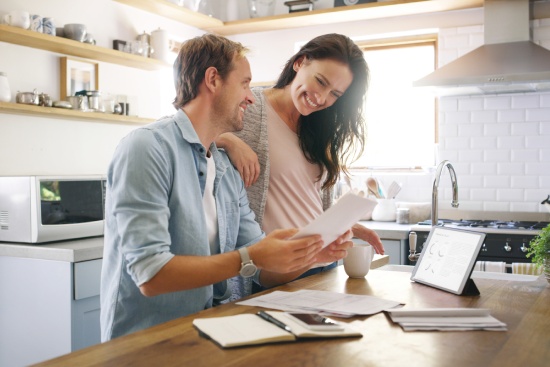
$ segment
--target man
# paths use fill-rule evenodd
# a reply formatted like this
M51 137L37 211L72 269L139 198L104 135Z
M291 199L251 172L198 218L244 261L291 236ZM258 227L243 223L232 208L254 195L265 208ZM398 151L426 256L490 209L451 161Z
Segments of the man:
M218 151L213 142L221 133L243 129L243 113L254 100L249 87L251 79L250 67L245 55L247 49L240 44L212 34L207 34L184 42L174 66L176 86L175 114L132 132L120 142L108 170L107 184L105 242L101 289L101 333L104 341L205 309L230 296L226 280L235 276L252 277L260 284L270 286L289 281L316 262L333 261L343 258L351 245L349 232L322 250L320 235L296 240L288 240L297 229L278 230L266 237L254 219L242 180L223 151Z

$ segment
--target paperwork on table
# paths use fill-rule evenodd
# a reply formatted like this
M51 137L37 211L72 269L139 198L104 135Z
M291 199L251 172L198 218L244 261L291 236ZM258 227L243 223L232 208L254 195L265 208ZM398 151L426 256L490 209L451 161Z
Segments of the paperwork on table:
M486 309L466 308L429 308L427 309L398 309L388 310L390 317L394 323L398 323L405 331L422 331L427 330L450 331L483 330L498 331L507 331L506 324L498 320L490 315L490 310Z
M237 302L237 304L242 305L261 307L281 310L289 312L316 312L325 315L337 317L351 317L357 315L370 315L391 309L401 304L401 303L371 296L346 294L335 292L311 290L300 290L295 292L275 291L271 293L243 301Z

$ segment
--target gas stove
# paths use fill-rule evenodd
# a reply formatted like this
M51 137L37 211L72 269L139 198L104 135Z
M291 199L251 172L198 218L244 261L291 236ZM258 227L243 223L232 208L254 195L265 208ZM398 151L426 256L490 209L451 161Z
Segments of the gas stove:
M511 273L511 264L515 262L522 262L527 263L532 261L526 257L530 242L543 228L547 226L550 222L538 221L518 221L461 219L457 220L453 219L440 219L437 224L441 226L472 231L478 231L486 233L485 241L478 257L478 261L492 261L505 262L508 264L507 269ZM422 250L422 246L427 239L431 228L431 220L427 220L412 226L411 231L417 232L417 252Z
M438 225L448 227L474 231L481 231L485 233L502 233L516 234L535 235L543 228L547 226L550 222L532 221L512 221L490 220L471 220L461 219L457 220L451 219L438 219ZM411 229L414 231L430 231L431 227L431 220L425 220L427 221L420 222Z

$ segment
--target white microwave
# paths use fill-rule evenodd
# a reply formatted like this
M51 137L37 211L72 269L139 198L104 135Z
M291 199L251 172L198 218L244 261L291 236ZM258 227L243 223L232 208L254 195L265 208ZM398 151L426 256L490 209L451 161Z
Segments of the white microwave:
M106 181L104 176L20 176L18 177L0 177L0 241L5 242L39 243L97 236L102 236L104 232L104 216Z

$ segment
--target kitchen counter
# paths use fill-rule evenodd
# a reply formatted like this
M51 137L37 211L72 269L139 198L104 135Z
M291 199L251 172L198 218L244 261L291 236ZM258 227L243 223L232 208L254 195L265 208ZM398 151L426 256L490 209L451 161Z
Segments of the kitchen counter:
M87 238L41 244L5 243L0 243L0 256L61 261L74 263L103 258L103 236L97 237Z
M377 233L379 237L383 239L396 240L406 240L413 224L399 224L395 222L364 221L360 221L359 223L368 228L373 230Z
M29 244L0 242L0 256L4 256L26 258L72 262L80 262L103 258L103 236L100 237L87 238L41 244ZM402 240L407 239L411 225L407 224L398 224L394 222L386 222L360 221L366 227L375 230L382 239L389 239Z
M98 366L117 365L148 366L152 365L173 366L191 365L196 366L320 366L401 366L405 365L449 367L460 366L515 366L546 366L550 356L547 346L550 323L550 287L543 277L531 282L521 282L500 280L476 279L476 284L480 291L480 296L459 296L410 281L410 274L404 272L371 270L365 279L349 279L341 266L332 270L292 282L265 292L277 290L293 292L302 289L312 289L373 296L403 302L405 308L456 307L487 308L494 317L507 324L508 330L504 332L478 331L441 332L433 331L405 332L397 325L392 323L384 313L341 320L351 324L363 334L363 338L313 340L304 342L273 344L230 349L222 349L210 340L201 337L192 324L193 319L200 317L215 317L257 312L259 308L232 303L223 305L181 318L41 363L40 366Z

